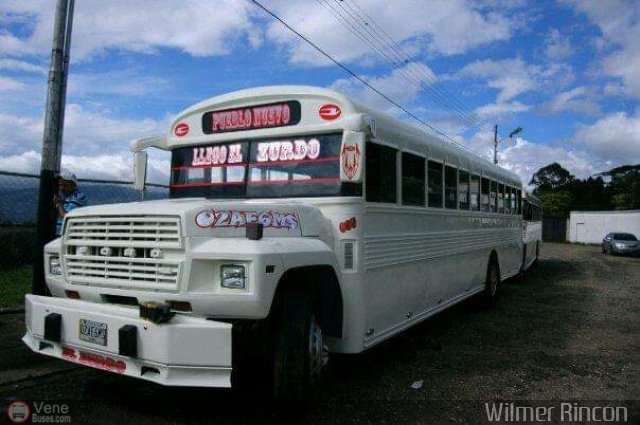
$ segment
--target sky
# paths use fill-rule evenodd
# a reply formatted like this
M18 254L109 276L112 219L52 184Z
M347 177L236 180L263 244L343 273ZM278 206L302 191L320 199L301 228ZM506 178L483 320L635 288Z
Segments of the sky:
M295 0L259 0L265 6L347 68L415 116L447 136L448 141L463 144L480 155L492 158L494 125L499 125L499 164L519 174L526 185L538 168L556 161L580 179L624 164L640 164L640 1L626 0ZM250 0L83 0L76 2L69 73L62 165L82 178L131 179L131 154L127 148L132 140L166 132L173 116L191 105L209 97L241 89L267 85L296 84L329 87L418 126L424 126L326 58ZM0 5L0 170L38 174L56 0L1 0ZM168 182L169 153L150 152L150 181ZM524 130L510 139L507 135L520 126Z

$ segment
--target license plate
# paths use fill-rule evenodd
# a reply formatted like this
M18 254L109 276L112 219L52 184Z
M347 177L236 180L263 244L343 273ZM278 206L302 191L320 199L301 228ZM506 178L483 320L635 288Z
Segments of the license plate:
M98 322L85 319L79 319L79 338L85 341L104 346L108 345L107 344L107 330L108 328L106 323Z

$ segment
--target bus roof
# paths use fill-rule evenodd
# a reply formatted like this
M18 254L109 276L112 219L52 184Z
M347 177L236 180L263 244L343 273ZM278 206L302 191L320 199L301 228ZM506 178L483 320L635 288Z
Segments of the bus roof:
M459 145L427 132L416 125L403 121L359 103L340 93L330 89L310 86L300 86L287 85L259 87L241 90L213 97L202 101L186 109L177 115L173 121L164 148L237 139L263 137L277 137L295 134L309 134L348 129L355 130L364 130L366 126L375 125L376 141L469 171L491 177L521 187L521 180L517 175L498 166ZM290 102L295 101L300 103L300 123L304 127L292 125L261 128L242 129L216 134L204 134L201 130L204 114L213 111L240 111L244 108ZM318 111L324 106L338 105L340 110L339 117L322 118ZM187 137L181 132L192 131Z

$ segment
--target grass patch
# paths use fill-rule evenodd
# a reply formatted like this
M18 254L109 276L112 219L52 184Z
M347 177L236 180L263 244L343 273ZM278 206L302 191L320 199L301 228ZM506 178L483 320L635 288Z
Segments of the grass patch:
M31 292L32 274L32 266L25 266L9 270L0 270L0 308L22 306L24 302L24 295Z

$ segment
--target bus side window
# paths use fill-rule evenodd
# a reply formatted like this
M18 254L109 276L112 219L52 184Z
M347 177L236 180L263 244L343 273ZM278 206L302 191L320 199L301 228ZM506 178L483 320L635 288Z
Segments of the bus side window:
M459 170L459 174L458 185L459 208L462 210L468 210L470 205L470 184L469 180L470 176L468 172Z
M449 209L457 209L458 205L457 204L457 169L453 167L449 166L445 166L445 207Z
M524 200L523 203L523 219L526 221L531 221L532 219L531 211L531 207L530 203L526 200Z
M402 205L425 206L425 159L416 155L402 152Z
M516 201L517 213L518 215L522 214L522 193L520 189L516 190Z
M428 207L442 208L443 200L443 164L432 161L428 161Z
M491 212L497 212L498 203L498 199L497 194L498 186L497 182L492 180L491 183L491 187L490 202Z
M511 191L511 187L505 185L505 214L511 214L511 206L512 198Z
M470 191L471 209L475 211L480 210L480 176L476 174L471 175Z
M505 213L505 187L503 184L499 184L498 187L498 205L497 212L500 213Z
M482 182L481 187L481 199L482 211L485 212L489 212L490 210L490 182L487 178L482 178L481 181Z
M372 143L367 143L366 148L366 200L370 202L393 203L397 203L396 184L396 149Z

